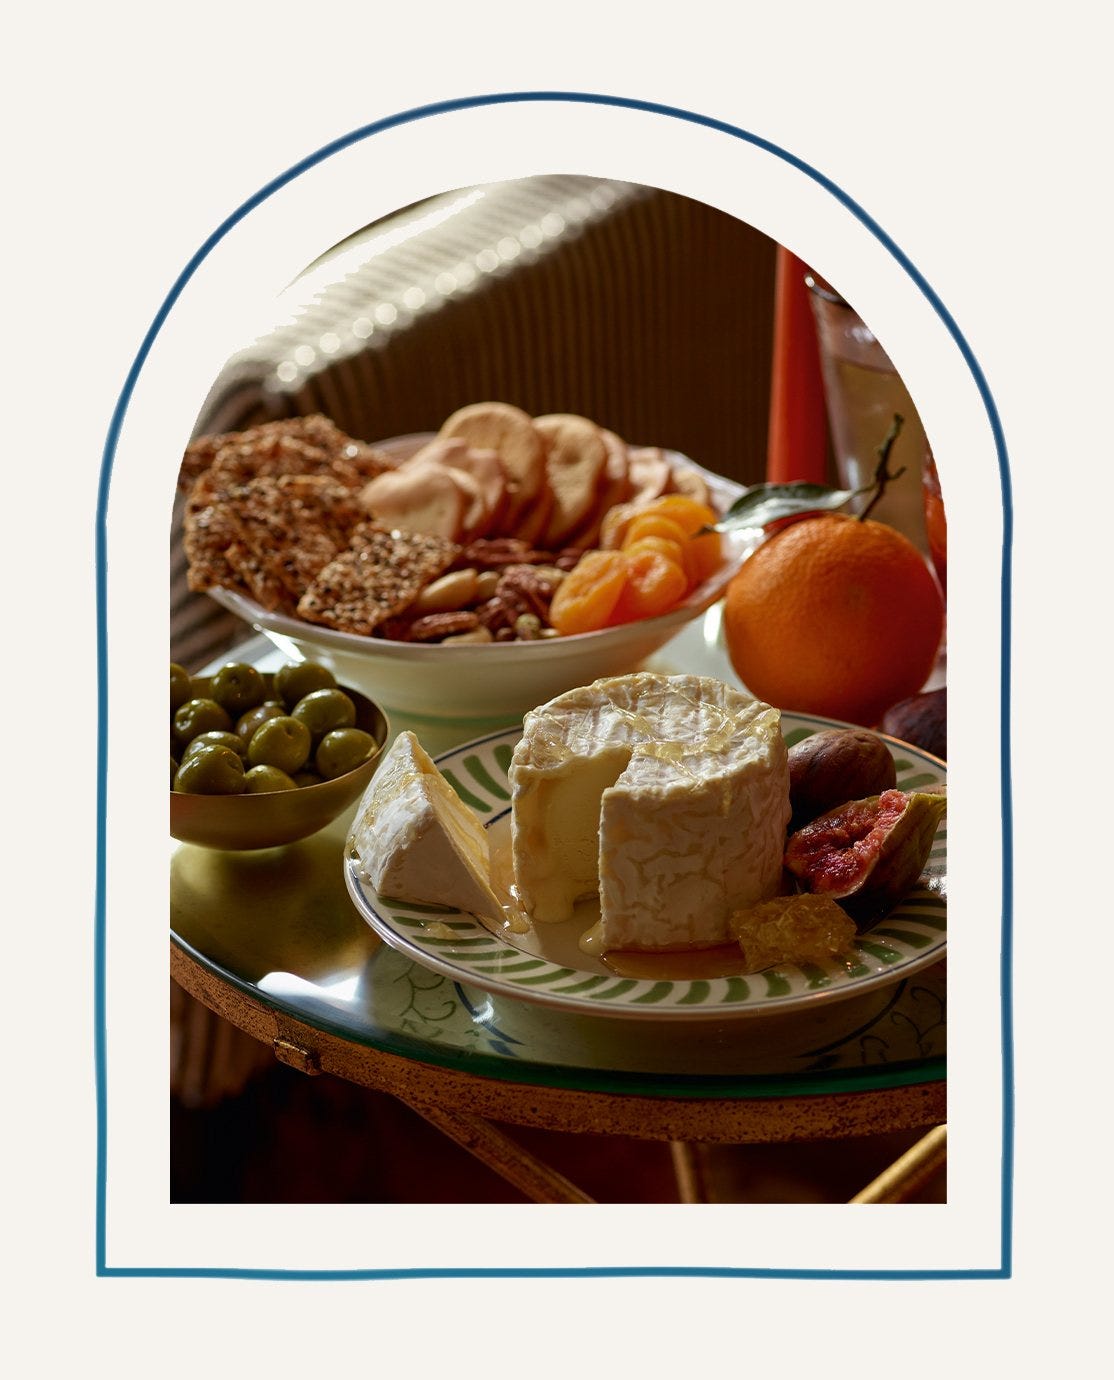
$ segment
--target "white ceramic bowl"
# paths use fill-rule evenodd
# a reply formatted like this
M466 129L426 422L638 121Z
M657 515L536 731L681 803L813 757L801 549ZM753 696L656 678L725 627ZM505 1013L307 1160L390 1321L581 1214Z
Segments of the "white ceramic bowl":
M288 658L320 660L331 667L339 680L356 687L385 707L411 716L452 719L492 719L517 716L570 688L633 670L721 597L730 579L759 540L760 531L740 531L724 538L725 562L718 571L674 609L661 616L597 631L530 642L478 644L414 644L333 631L285 614L269 612L242 594L220 589L209 592L213 598L267 636ZM715 505L723 512L744 490L740 485L703 469L678 452L665 452L671 463L698 468L710 487ZM429 437L397 438L386 445L405 456Z

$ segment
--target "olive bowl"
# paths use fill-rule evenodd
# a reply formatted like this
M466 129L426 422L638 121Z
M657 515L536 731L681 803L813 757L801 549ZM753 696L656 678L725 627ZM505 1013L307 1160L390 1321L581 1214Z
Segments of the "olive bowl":
M357 690L343 684L338 686L352 700L356 710L356 726L371 734L377 745L368 759L357 768L338 777L298 789L254 794L214 795L170 791L170 834L179 841L209 848L238 851L274 847L302 840L326 827L359 798L375 773L389 735L388 718L378 704ZM196 694L203 694L211 685L211 677L191 676ZM273 673L263 675L268 699L273 695Z

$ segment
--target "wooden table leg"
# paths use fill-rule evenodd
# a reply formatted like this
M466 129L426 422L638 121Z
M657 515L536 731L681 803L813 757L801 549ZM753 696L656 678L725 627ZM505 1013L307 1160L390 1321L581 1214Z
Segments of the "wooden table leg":
M934 1128L849 1201L853 1203L895 1203L904 1201L923 1184L946 1162L947 1140L946 1124Z
M473 1155L536 1203L591 1203L595 1201L559 1172L526 1150L510 1137L480 1116L451 1111L438 1107L405 1099L406 1103L424 1119Z
M686 1142L674 1140L670 1142L671 1159L680 1203L704 1203L712 1201L699 1146Z

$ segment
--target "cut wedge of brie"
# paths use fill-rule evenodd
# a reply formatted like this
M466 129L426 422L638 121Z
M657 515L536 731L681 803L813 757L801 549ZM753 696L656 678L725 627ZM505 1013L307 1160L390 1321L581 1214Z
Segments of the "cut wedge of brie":
M488 837L475 814L462 802L412 732L401 732L383 759L360 804L349 839L349 849L358 859L358 872L381 896L419 903L440 904L498 921L503 920L503 907L491 885Z
M775 895L781 880L785 832L790 814L788 764L779 711L714 679L687 675L671 676L644 672L602 680L559 696L529 713L511 762L513 866L517 891L527 913L538 922L569 920L577 901L599 892L601 920L581 944L591 950L673 950L727 943L729 914Z

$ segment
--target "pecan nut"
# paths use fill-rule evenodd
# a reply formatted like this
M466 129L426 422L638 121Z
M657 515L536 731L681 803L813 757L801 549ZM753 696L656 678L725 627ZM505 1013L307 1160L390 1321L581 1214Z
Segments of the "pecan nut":
M531 564L544 563L550 561L550 553L535 550L518 537L478 538L463 548L458 558L459 564L474 566L482 570L502 567L517 564Z
M403 642L411 641L411 628L414 621L414 614L404 613L383 620L374 631L374 635L387 640Z
M494 633L511 628L519 610L513 610L505 600L497 596L493 596L478 606L475 612L480 622Z
M505 570L496 589L496 597L502 599L514 612L516 617L523 614L533 614L544 624L548 622L549 605L554 591L554 584L543 577L535 567L527 565L513 565Z
M409 629L409 640L416 642L426 642L437 641L444 637L473 631L480 626L480 620L475 612L464 610L453 612L444 612L425 615L414 620Z

